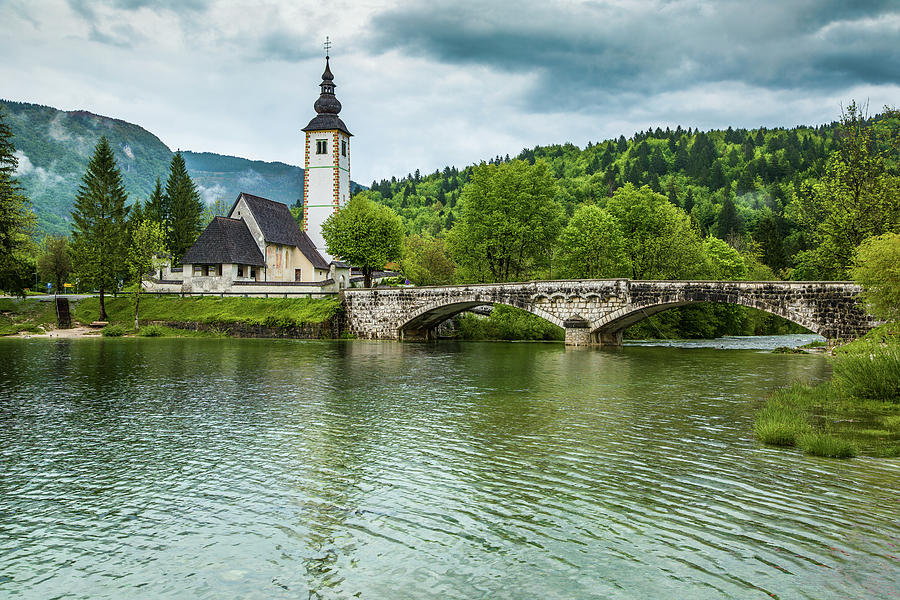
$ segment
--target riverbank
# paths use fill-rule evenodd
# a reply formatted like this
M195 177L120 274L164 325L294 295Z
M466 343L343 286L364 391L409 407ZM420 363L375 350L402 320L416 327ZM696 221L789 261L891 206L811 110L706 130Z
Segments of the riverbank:
M778 391L769 398L756 417L754 428L757 439L767 445L799 448L809 455L845 458L861 454L882 457L900 457L900 323L891 323L877 328L859 340L835 349L833 359L833 376L830 381L814 386L799 384Z
M109 326L102 331L88 326L99 318L99 297L87 298L71 303L73 329L57 329L54 303L28 299L0 299L0 335L16 335L32 337L63 337L70 338L101 335L139 335L151 337L181 337L214 336L289 338L304 339L337 338L341 336L341 306L338 297L319 299L274 299L231 297L205 297L151 296L142 297L140 304L140 331L134 331L134 301L132 297L106 297L105 302Z
M275 299L232 297L201 297L149 296L141 298L139 315L142 330L150 326L154 337L163 336L229 335L236 337L286 337L302 339L335 338L340 336L341 324L341 306L338 297L318 299L299 298ZM120 327L125 335L134 333L134 300L130 296L104 300L110 327ZM87 324L99 317L99 298L89 298L75 303L72 316L76 322Z

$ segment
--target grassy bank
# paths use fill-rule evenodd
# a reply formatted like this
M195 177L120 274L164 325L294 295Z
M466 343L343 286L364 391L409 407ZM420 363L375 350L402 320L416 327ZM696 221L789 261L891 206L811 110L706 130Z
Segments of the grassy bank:
M875 329L863 338L836 350L833 359L833 376L830 381L814 386L798 385L775 392L758 414L754 426L757 439L766 444L800 448L812 456L849 457L859 454L874 456L900 456L900 324L892 323Z
M324 323L334 319L342 309L338 297L319 299L277 299L230 297L223 298L213 297L182 298L177 296L148 296L142 298L140 304L140 319L142 323L153 321L180 323L198 323L214 326L246 325L273 328L285 328ZM121 326L126 332L132 332L134 323L134 302L132 297L108 298L104 300L110 325ZM75 303L73 314L75 321L87 324L99 318L99 298L88 298ZM152 335L186 335L187 332L166 327L145 326L141 330L151 327Z
M55 326L56 322L55 305L51 302L41 302L29 299L20 299L0 298L0 335L12 335L22 332L36 333L50 326Z

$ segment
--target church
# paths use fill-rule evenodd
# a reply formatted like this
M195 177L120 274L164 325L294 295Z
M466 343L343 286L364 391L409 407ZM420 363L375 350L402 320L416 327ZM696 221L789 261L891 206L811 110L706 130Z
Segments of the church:
M303 227L298 226L287 205L242 191L234 202L227 216L214 218L183 257L181 268L173 265L162 270L159 278L143 282L147 290L189 293L240 293L249 295L306 291L335 291L351 286L351 268L328 254L322 232L322 225L327 218L347 203L350 197L350 139L352 135L340 117L341 103L336 99L334 77L330 68L330 57L326 56L326 63L320 86L321 92L314 104L316 115L303 130L305 137L303 208Z

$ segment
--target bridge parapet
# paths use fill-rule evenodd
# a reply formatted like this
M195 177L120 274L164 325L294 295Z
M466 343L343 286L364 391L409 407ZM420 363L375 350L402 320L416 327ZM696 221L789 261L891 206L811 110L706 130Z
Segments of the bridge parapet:
M701 302L724 302L756 308L786 318L830 339L854 339L876 324L857 305L860 287L848 282L755 282L733 281L639 281L617 279L613 280L573 280L431 287L360 289L344 290L343 296L349 331L359 337L379 339L428 339L439 324L457 313L480 305L503 304L517 307L537 315L565 329L567 345L600 344L621 344L622 334L627 327L651 315L670 308Z

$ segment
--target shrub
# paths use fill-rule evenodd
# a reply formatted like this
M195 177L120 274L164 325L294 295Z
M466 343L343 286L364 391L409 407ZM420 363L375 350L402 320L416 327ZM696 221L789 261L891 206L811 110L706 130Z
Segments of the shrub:
M795 409L778 403L765 406L757 417L754 426L754 431L757 439L764 444L776 446L790 447L796 445L798 437L807 431L809 427L803 415Z
M855 264L852 269L853 279L863 287L863 297L871 314L884 319L900 319L900 234L888 233L883 235L866 239L856 250Z
M851 396L862 399L870 399L900 402L900 344L893 343L884 345L870 342L858 342L853 352L848 352L840 355L836 358L833 369L835 381Z
M164 336L166 332L164 328L158 325L149 325L142 328L138 331L138 335L142 337L160 337Z
M833 458L848 458L855 457L858 453L857 447L851 442L847 440L834 437L823 433L813 432L809 432L801 435L797 438L797 445L808 455Z
M108 325L103 328L101 332L104 337L120 337L125 334L125 330L123 326L119 325Z

